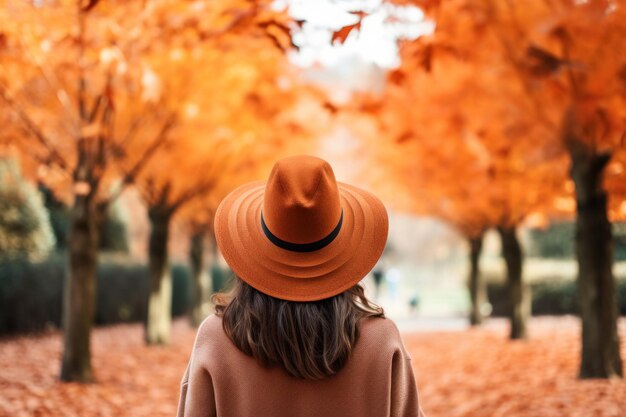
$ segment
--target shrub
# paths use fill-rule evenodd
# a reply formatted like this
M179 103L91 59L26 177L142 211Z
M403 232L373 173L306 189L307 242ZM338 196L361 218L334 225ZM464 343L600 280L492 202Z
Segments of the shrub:
M117 201L110 207L100 231L100 249L104 251L123 253L129 253L130 244L129 246L128 223L127 214L119 200L115 200Z
M531 243L529 252L533 256L548 258L570 258L575 256L575 224L572 222L557 222L549 225L549 227L543 230L537 229L531 229L529 233Z
M146 315L148 283L148 269L143 265L130 262L114 262L108 261L100 263L98 270L97 307L95 320L96 324L105 324L109 323L142 321Z
M0 158L0 260L5 259L25 257L32 260L44 258L54 246L54 239L48 215L39 192L34 186L23 179L17 162L10 158Z
M572 258L576 257L575 246L576 248L575 235L576 226L574 222L569 221L567 222L557 222L553 223L547 228L543 230L537 229L530 229L529 233L530 239L529 255L533 256L547 258ZM614 247L615 249L614 254L615 260L626 260L626 223L613 223Z
M532 315L552 315L579 314L579 310L576 291L576 285L575 281L552 280L548 281L538 281L531 284L532 302ZM489 282L487 286L488 297L493 309L492 316L504 317L508 315L509 307L507 289L505 283L499 282ZM617 279L617 285L618 303L621 316L626 314L626 279Z
M146 265L129 262L109 261L101 263L98 273L98 298L97 303L96 324L105 324L121 322L131 322L142 321L146 318L147 304L148 278L148 270ZM171 269L172 277L172 316L178 316L186 314L190 301L190 276L187 268L176 263Z
M17 259L0 263L0 334L29 332L41 330L50 327L61 327L63 280L65 269L65 259L62 254L58 253L43 262L33 262L23 259ZM126 260L106 259L99 262L95 320L96 324L109 324L121 322L145 321L148 278L147 266ZM186 266L174 265L172 269L173 286L172 303L172 315L178 316L186 313L189 305L190 283L190 276Z
M228 291L232 282L234 275L229 268L224 269L215 262L210 269L211 274L212 290L214 292L221 292Z
M190 270L185 266L178 264L172 265L172 281L173 279L172 288L173 295L172 304L172 316L180 316L188 313L191 302L191 277Z
M59 327L61 322L63 285L64 261L60 256L56 255L43 262L29 262L24 259L16 259L0 263L0 334L39 330L49 327Z
M39 184L39 190L43 197L44 203L49 215L50 222L55 239L57 250L64 250L67 246L67 235L69 228L69 208L63 202L56 198L51 190L43 185Z

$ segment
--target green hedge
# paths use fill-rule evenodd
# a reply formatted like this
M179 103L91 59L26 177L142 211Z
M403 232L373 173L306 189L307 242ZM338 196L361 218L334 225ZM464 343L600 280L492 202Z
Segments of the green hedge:
M234 275L232 271L228 268L224 269L217 264L212 264L214 265L210 268L212 285L213 292L225 292L229 290L233 281Z
M65 259L60 254L54 256L43 262L29 262L25 260L18 260L0 263L0 334L31 332L50 327L60 327L61 321L62 294ZM146 311L148 272L146 266L126 261L109 260L100 262L98 273L97 302L95 318L96 324L107 324L132 321L144 321ZM183 315L188 309L190 297L190 278L187 268L181 265L174 265L172 269L173 279L173 294L172 315L177 316Z
M127 214L125 212L118 199L110 208L100 230L100 240L99 244L100 250L104 251L128 254L130 249Z
M559 259L568 258L573 259L575 256L575 243L576 226L574 222L568 221L551 223L546 229L529 229L530 242L529 255L544 258L555 258ZM614 257L616 261L622 261L626 260L626 223L622 222L617 222L612 224L614 243Z
M61 319L61 307L64 266L59 256L43 262L30 263L24 260L7 261L0 263L0 334L39 330L48 327L54 327L59 326Z
M553 315L578 314L579 312L576 289L576 283L572 281L558 281L541 281L531 284L532 302L532 315ZM487 284L488 297L493 309L492 316L508 316L509 307L506 284L499 282L492 282ZM620 314L626 316L626 280L617 280L617 289Z
M44 204L48 212L51 225L55 240L57 250L61 250L67 247L66 242L69 229L69 208L62 202L56 198L51 190L43 185L41 183L38 188L42 196L43 196Z

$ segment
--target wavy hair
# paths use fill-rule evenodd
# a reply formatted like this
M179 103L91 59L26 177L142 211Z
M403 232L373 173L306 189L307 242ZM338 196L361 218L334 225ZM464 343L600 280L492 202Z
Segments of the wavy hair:
M344 367L359 338L359 323L361 319L372 317L384 317L383 309L366 298L362 285L358 284L340 294L323 300L307 302L293 302L272 297L257 290L236 276L230 293L218 293L213 296L216 315L222 317L223 327L226 334L239 350L256 359L265 367L280 366L289 374L295 377L310 380L318 380L334 375Z

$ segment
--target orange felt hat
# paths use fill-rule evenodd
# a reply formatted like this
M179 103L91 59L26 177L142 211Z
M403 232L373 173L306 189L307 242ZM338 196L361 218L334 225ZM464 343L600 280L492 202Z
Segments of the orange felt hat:
M237 276L259 291L277 298L293 301L314 301L334 296L354 286L372 269L383 252L388 232L388 216L383 203L374 195L353 186L336 181L332 168L327 162L316 157L303 155L282 159L275 164L267 182L257 181L239 187L226 196L217 209L215 217L215 236L222 255Z

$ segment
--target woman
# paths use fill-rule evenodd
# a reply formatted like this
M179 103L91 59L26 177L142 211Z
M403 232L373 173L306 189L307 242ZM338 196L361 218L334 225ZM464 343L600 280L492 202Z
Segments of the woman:
M382 309L368 301L359 282L373 267L381 255L387 239L388 221L385 207L376 197L353 186L336 182L332 169L326 161L310 156L296 156L281 160L274 166L267 183L255 182L239 187L223 200L215 214L215 236L222 255L237 276L230 297L216 297L216 314L207 318L199 328L189 364L182 380L178 416L292 417L296 416L347 417L384 416L422 416L410 356L403 345L395 323L384 317Z

